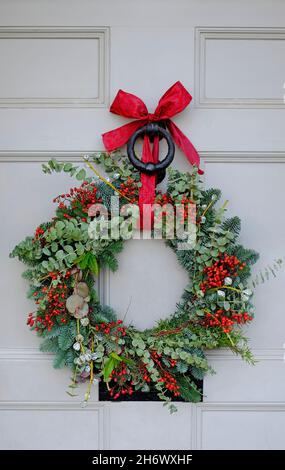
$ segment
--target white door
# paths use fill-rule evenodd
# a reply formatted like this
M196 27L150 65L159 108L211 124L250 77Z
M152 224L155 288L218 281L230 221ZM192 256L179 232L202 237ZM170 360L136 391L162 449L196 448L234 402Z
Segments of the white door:
M21 277L22 267L18 261L8 259L8 253L15 244L53 214L52 198L73 184L68 178L42 175L40 163L52 157L79 160L82 154L102 149L101 133L126 122L108 112L108 106L119 88L135 93L152 109L166 89L179 79L194 96L191 106L175 120L190 138L199 151L203 160L206 184L221 187L226 199L230 199L230 212L242 217L242 243L258 250L261 254L260 266L264 266L275 258L284 256L284 205L285 149L283 85L285 78L285 3L277 0L210 0L143 0L62 0L55 2L44 0L0 1L0 67L1 255L0 401L1 448L162 449L273 449L285 447L285 371L283 359L283 344L285 340L285 322L283 302L284 270L276 280L256 289L256 319L249 330L251 345L259 362L253 368L224 350L209 355L217 374L206 379L204 384L205 400L200 405L180 404L178 413L171 415L159 402L99 403L95 391L88 407L82 411L79 399L71 399L65 394L70 372L53 370L50 356L38 352L38 339L29 332L25 324L26 315L33 307L25 298L27 284ZM185 275L170 252L159 242L130 242L120 257L120 273L105 276L100 295L114 307L125 309L131 300L128 317L137 325L145 326L170 313L179 299L185 283ZM188 169L184 157L178 151L174 163L181 168ZM145 286L149 297L141 296L141 286ZM144 268L151 265L151 275L146 276Z

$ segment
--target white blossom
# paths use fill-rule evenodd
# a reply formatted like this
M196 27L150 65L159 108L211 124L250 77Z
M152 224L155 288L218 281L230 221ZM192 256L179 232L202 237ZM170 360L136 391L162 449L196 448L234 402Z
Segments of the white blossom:
M85 360L88 362L90 362L91 358L91 354L87 353L85 353Z
M80 349L80 343L79 342L75 342L73 345L73 349L76 351L79 351Z
M87 326L89 324L89 320L88 317L85 317L81 319L80 322L82 326Z
M219 297L223 297L224 299L225 295L225 292L221 290L218 290L217 293Z
M80 361L83 363L84 363L86 359L85 358L85 354L81 354L79 357Z

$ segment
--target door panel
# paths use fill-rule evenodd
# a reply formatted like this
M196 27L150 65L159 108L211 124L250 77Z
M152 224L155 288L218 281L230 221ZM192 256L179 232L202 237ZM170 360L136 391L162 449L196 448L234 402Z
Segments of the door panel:
M150 328L159 320L167 317L174 313L176 305L182 296L183 290L187 284L188 278L187 274L178 263L176 256L173 251L160 240L130 240L125 243L124 249L118 258L119 264L119 269L117 272L110 274L109 283L109 303L125 320L126 324L132 324L141 329Z

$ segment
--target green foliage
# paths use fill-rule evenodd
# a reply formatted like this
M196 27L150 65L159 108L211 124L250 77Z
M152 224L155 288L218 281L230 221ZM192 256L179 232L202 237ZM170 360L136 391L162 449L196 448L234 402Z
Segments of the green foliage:
M115 358L110 355L107 359L104 366L103 371L103 378L105 382L108 382L110 379L111 374L118 364L121 361Z
M112 209L111 208L111 199L115 194L114 190L109 186L102 182L97 184L97 194L98 198L101 198L102 202L103 205L107 207L108 210Z
M240 232L241 228L241 222L239 218L239 217L236 216L228 219L227 219L222 223L221 228L226 231L229 231L234 234L235 238L234 238L235 240L238 236Z
M118 269L118 262L116 256L118 253L122 251L123 247L123 241L121 240L117 240L107 246L106 246L105 250L100 253L99 260L100 265L104 265L110 268L112 272Z
M184 375L180 375L176 377L178 385L179 385L180 393L182 397L185 401L190 402L196 403L201 401L201 394L198 389L194 382L188 377Z
M99 272L99 268L97 260L95 255L91 252L86 252L76 259L75 258L74 264L76 264L83 270L89 270L98 277Z
M82 168L71 163L58 162L56 159L52 159L47 162L47 164L42 164L42 169L44 173L49 174L53 173L54 172L58 173L63 172L67 173L69 176L74 177L79 181L91 181L91 178L86 177L86 171Z
M51 352L55 354L54 361L54 368L61 368L67 366L72 369L74 369L75 352L72 347L77 333L76 330L76 326L75 322L71 322L66 324L57 324L53 327L51 331L44 331L44 339L40 346L40 350L44 352Z
M15 247L10 254L10 257L13 258L17 257L22 262L29 266L34 266L38 264L38 260L42 258L42 252L39 241L35 241L33 237L28 236Z
M254 250L245 248L241 245L236 245L231 251L237 258L243 262L244 262L249 265L253 265L257 262L259 258L259 254Z
M76 357L75 351L72 349L70 349L66 351L64 362L64 365L73 370L74 368L74 361Z
M104 168L104 171L108 174L117 176L117 180L118 179L123 182L127 180L130 177L134 178L137 182L141 178L139 173L131 164L128 158L124 155L119 152L114 152L110 154L102 152L90 156L90 160L96 164Z
M55 369L63 368L66 364L66 358L67 352L63 350L59 349L61 350L56 351L53 362L53 365Z
M182 267L190 274L196 262L195 258L196 254L194 250L177 250L176 254L177 256L177 258Z
M126 363L130 365L133 365L133 361L123 356L119 356L116 352L111 352L105 363L103 370L103 378L105 382L109 382L111 374L116 367L117 367L120 362L122 362Z
M75 322L72 322L61 326L59 334L57 338L58 338L58 344L59 348L63 351L66 351L71 348L71 347L74 342L74 341L76 334L76 327Z
M94 305L93 306L91 315L91 319L93 324L102 323L110 323L114 321L116 321L116 315L114 311L111 307L103 305L102 306L99 302Z
M202 196L202 192L200 184L200 179L197 167L192 167L192 173L187 172L184 173L169 167L167 171L168 171L168 187L167 192L177 203L181 202L184 197L191 199L193 203L199 204L201 200Z
M43 341L40 346L40 350L43 352L49 352L56 353L60 350L59 349L57 338L48 338Z
M215 188L209 188L211 189L203 190L201 192L201 205L205 205L207 206L211 203L215 204L221 197L221 192L219 189Z
M180 360L179 360L176 365L176 370L181 374L183 374L187 372L188 368L188 364L187 364L184 362Z
M192 366L190 370L191 374L195 379L199 380L203 380L203 379L205 375L205 370L202 369L198 367L194 366Z

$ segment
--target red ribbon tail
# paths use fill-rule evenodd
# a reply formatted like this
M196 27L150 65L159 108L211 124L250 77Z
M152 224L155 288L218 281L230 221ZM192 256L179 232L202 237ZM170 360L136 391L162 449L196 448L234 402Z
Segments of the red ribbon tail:
M199 174L205 173L200 168L200 159L199 155L197 151L193 145L183 132L170 120L167 122L167 126L174 140L177 145L182 151L186 156L189 162L193 165L197 166Z
M148 175L144 173L141 173L141 182L142 184L139 193L140 224L140 227L143 229L150 230L153 222L153 206L155 198L156 175ZM153 152L151 149L149 137L145 134L143 147L142 160L145 163L151 162L155 163L158 161L159 147L159 141L158 137L155 137L153 147Z

